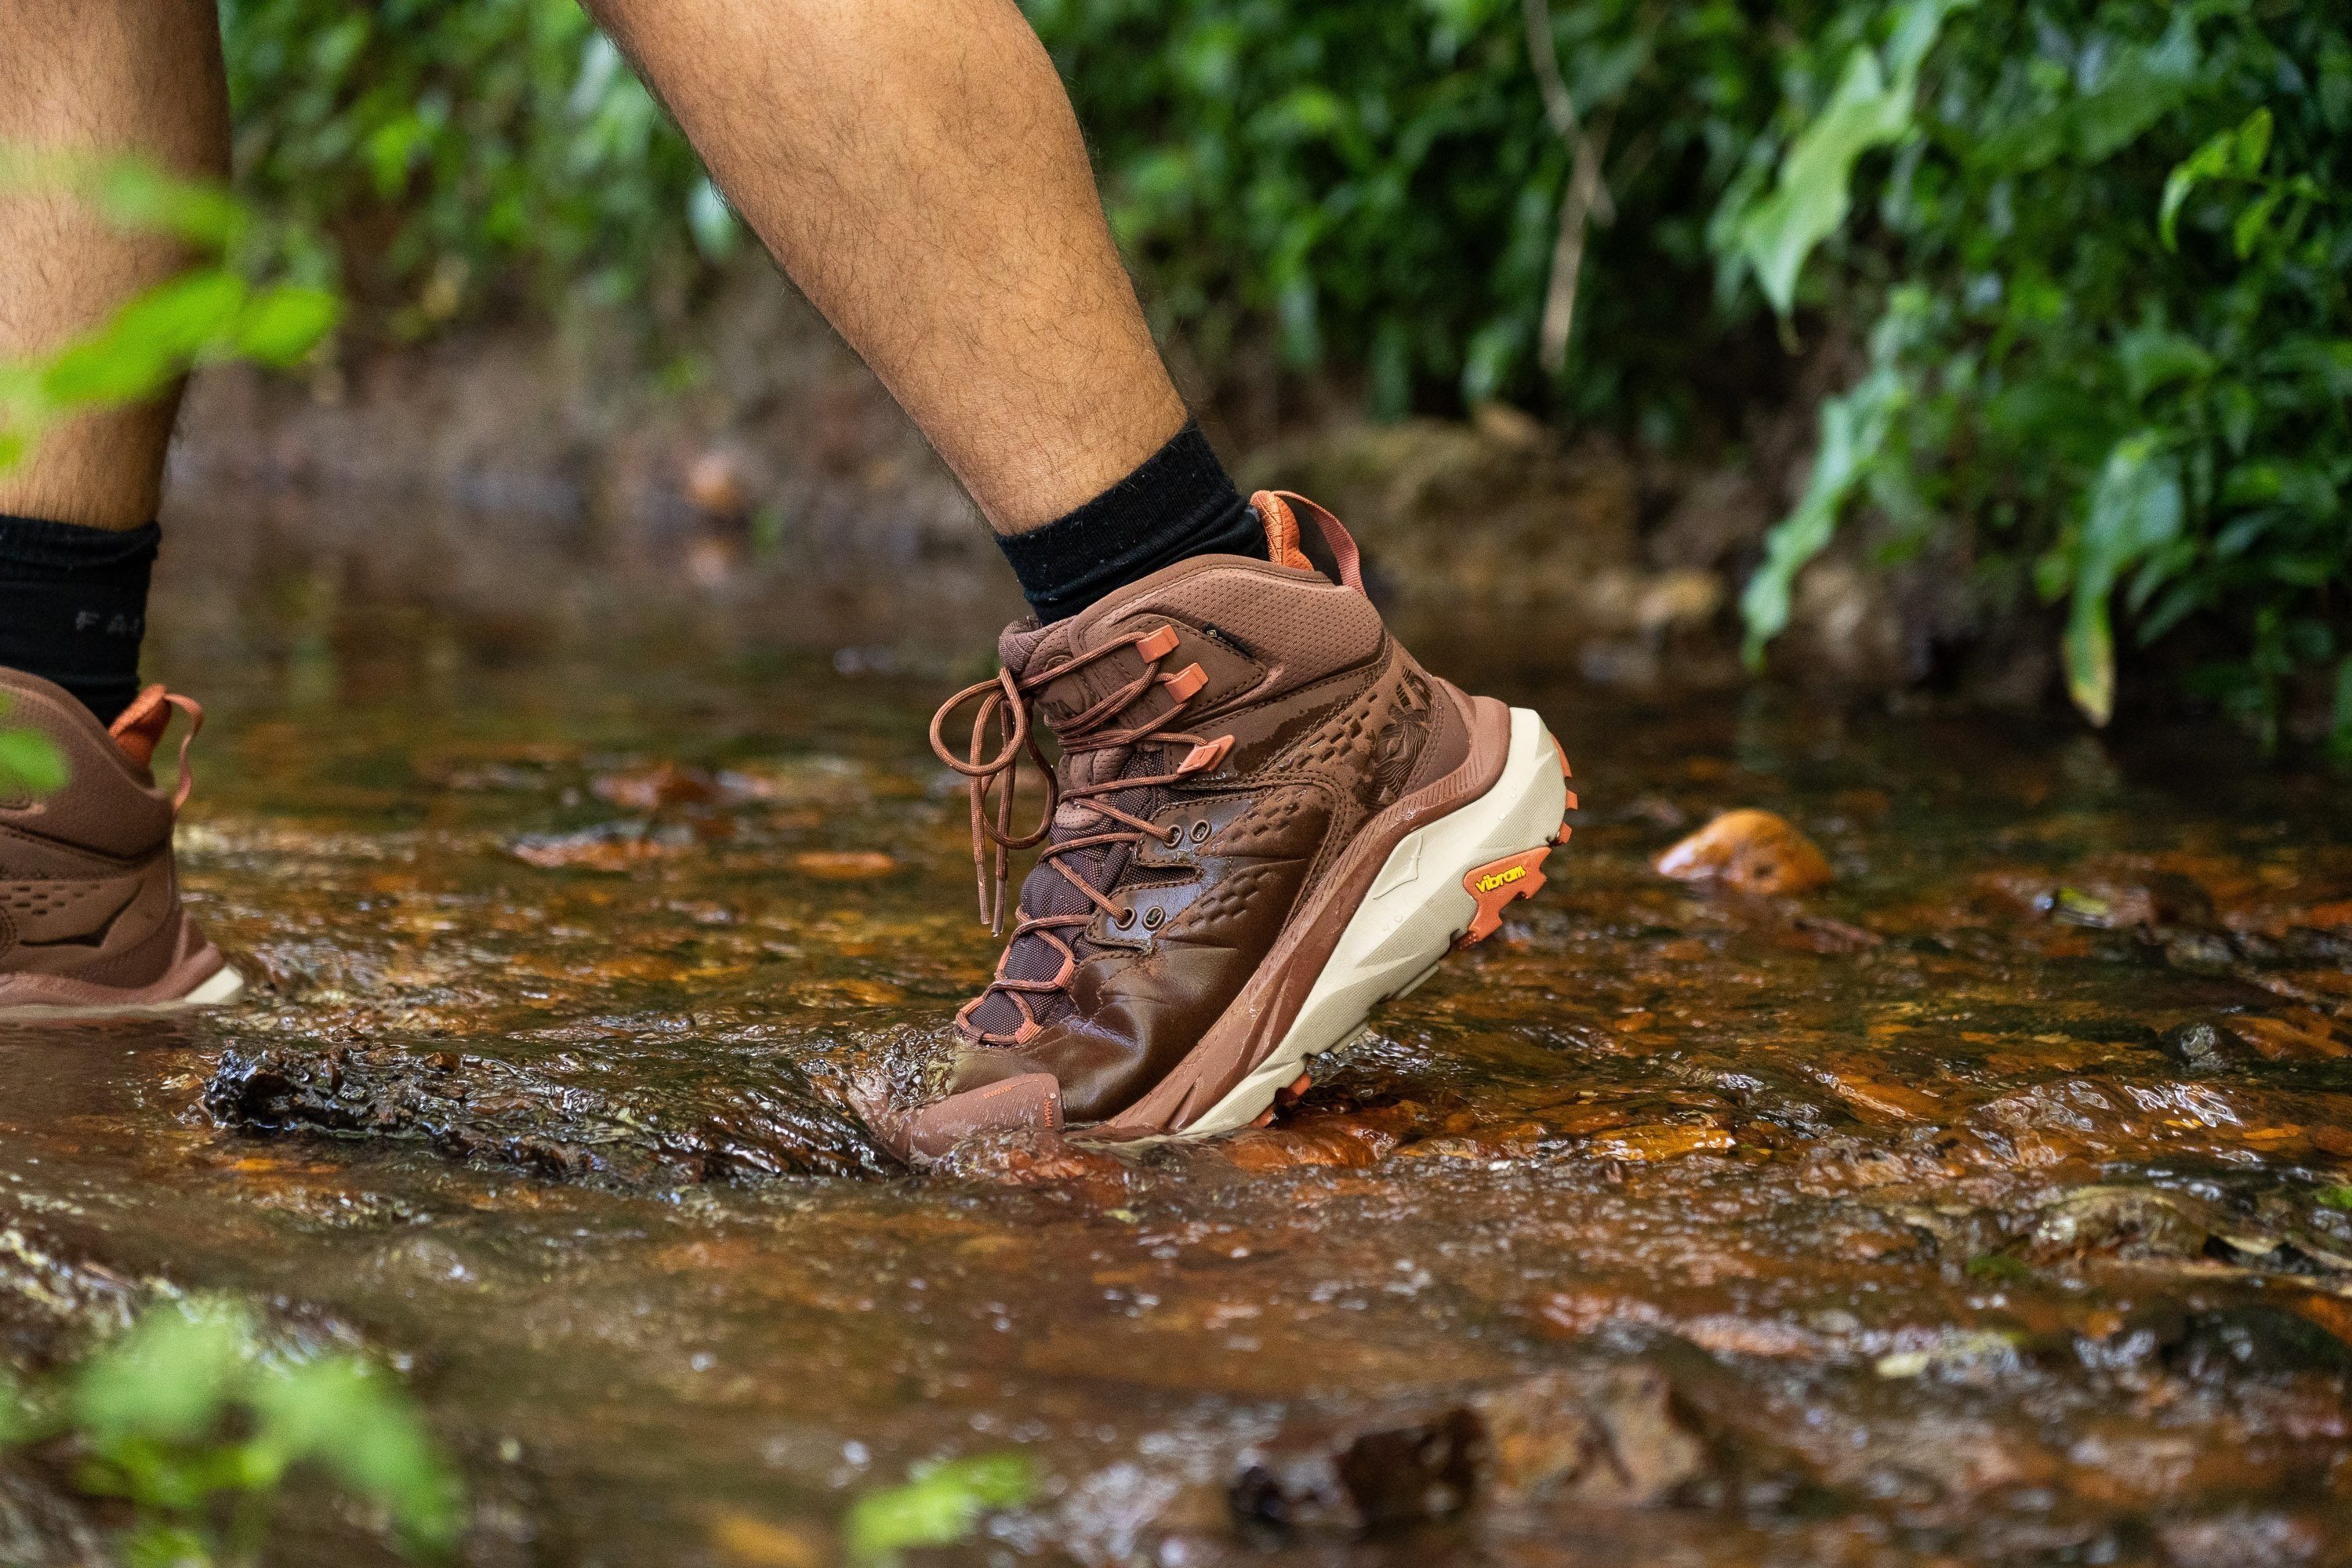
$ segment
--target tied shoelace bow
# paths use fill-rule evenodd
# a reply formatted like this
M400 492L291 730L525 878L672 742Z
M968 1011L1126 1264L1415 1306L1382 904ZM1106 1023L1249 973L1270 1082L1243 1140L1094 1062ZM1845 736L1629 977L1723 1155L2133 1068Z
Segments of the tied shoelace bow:
M1115 793L1166 785L1215 766L1232 747L1231 735L1211 741L1171 727L1207 682L1197 662L1166 676L1160 669L1180 641L1173 626L1130 633L1034 675L1017 678L1009 668L961 690L940 706L930 725L929 741L940 760L969 780L974 865L982 922L1002 936L1012 851L1045 843L1064 803L1079 803L1096 822L1111 825L1049 845L1040 856L1095 908L1116 918L1119 906L1060 858L1087 848L1132 843L1159 834L1158 826L1100 798ZM1056 727L1064 759L1142 745L1190 745L1173 772L1146 776L1114 776L1064 787L1039 744L1029 701L1034 692L1087 666L1131 647L1144 662L1141 673ZM1018 919L990 987L959 1014L961 1023L997 990L1013 994L1024 1020L1013 1037L987 1036L992 1043L1020 1043L1040 1027L1025 995L1059 990L1076 971L1076 951L1059 932L1090 923L1094 911L1035 916L1016 908ZM1036 933L1062 954L1057 973L1039 981L1006 978L1004 970L1014 942ZM1044 779L1047 797L1036 826L1025 835L1013 833L1013 803L1025 755ZM956 757L942 736L944 724L959 709L978 699L967 757ZM1148 719L1122 727L1115 721L1155 689L1168 695L1170 705ZM1002 743L992 757L988 752L992 724Z

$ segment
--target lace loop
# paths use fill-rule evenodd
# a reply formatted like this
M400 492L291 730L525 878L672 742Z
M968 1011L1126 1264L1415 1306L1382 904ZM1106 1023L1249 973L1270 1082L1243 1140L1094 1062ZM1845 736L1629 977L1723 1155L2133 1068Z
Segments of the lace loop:
M1065 785L1040 749L1030 707L1031 695L1086 666L1131 647L1143 658L1139 674L1055 727L1064 759L1147 745L1189 747L1188 759L1213 746L1220 760L1232 738L1214 742L1171 727L1204 688L1206 679L1197 664L1166 676L1160 668L1178 645L1173 626L1127 634L1085 654L1024 677L1006 669L949 698L934 716L929 731L935 755L968 781L981 921L1001 936L1010 880L1009 852L1046 841L1064 805L1078 805L1091 820L1072 825L1086 829L1048 846L1040 856L1093 908L1061 915L1033 915L1016 906L1016 923L990 985L957 1015L961 1025L991 996L1001 992L1013 998L1024 1021L1012 1036L972 1030L984 1043L1003 1045L1024 1042L1042 1026L1028 998L1062 990L1076 972L1076 949L1060 933L1090 924L1097 911L1116 917L1121 907L1061 858L1078 850L1135 842L1160 833L1156 826L1101 798L1111 794L1178 783L1199 766L1142 776L1115 776ZM1004 972L1015 942L1037 935L1061 954L1058 973L1046 981L1009 978ZM1034 831L1015 837L1012 815L1025 756L1045 780L1046 802ZM944 726L959 709L978 700L967 756L954 756L944 737ZM1118 729L1110 726L1129 709L1155 689L1166 693L1171 704L1150 718ZM989 734L992 722L1003 742L991 755Z

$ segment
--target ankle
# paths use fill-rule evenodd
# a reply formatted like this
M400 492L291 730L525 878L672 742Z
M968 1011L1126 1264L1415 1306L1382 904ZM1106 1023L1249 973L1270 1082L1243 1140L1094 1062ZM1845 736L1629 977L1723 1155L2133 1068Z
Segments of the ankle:
M1123 480L1072 512L1038 529L998 539L1032 607L1043 624L1063 619L1156 571L1195 555L1220 553L1267 558L1265 533L1194 422L1189 424Z
M134 530L112 531L36 518L0 516L0 665L52 681L80 700L103 725L111 722L136 698L150 576L161 533L153 523Z

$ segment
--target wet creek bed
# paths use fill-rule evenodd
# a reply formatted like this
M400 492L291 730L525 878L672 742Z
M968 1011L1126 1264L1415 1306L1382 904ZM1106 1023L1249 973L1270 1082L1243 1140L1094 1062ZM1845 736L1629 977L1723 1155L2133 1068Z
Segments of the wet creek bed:
M963 809L921 740L930 704L966 672L858 673L861 658L725 657L634 637L423 656L432 615L352 603L275 644L167 637L164 672L214 705L181 852L199 915L257 983L249 1002L205 1018L0 1030L0 1328L20 1362L57 1356L158 1287L237 1292L301 1335L365 1345L404 1369L472 1490L467 1563L784 1564L835 1562L844 1509L938 1457L1024 1451L1044 1485L939 1563L2335 1563L2352 1552L2352 834L2341 781L2262 771L2226 736L2102 743L2063 726L1930 715L1842 720L1759 696L1678 701L1520 683L1568 744L1583 805L1549 888L1337 1058L1277 1127L1143 1158L998 1147L925 1175L896 1167L853 1107L911 1075L995 957L972 915ZM1838 879L1804 898L1751 897L1661 879L1654 857L1719 810L1780 812L1823 847ZM273 1561L368 1560L363 1536L296 1511Z

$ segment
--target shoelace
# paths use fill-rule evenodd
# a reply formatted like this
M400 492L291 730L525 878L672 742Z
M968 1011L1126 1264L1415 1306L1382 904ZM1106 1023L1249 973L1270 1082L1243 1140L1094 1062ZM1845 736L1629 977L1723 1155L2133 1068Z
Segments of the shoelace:
M974 865L982 922L1002 936L1012 851L1046 841L1061 805L1076 801L1095 821L1114 825L1051 844L1040 857L1099 911L1117 917L1118 904L1060 858L1081 849L1137 842L1158 834L1156 826L1099 798L1116 793L1170 784L1215 766L1232 747L1231 735L1210 741L1172 726L1207 682L1198 663L1164 676L1160 668L1179 644L1174 627L1133 632L1035 674L1017 678L1008 669L963 689L944 702L930 722L929 741L940 760L969 780ZM1117 748L1182 744L1192 747L1172 772L1145 776L1117 776L1064 788L1038 743L1029 700L1034 691L1130 647L1143 660L1142 673L1056 727L1065 760ZM1027 996L1057 992L1068 983L1078 961L1075 947L1059 932L1091 923L1093 911L1035 916L1016 906L1017 921L990 986L958 1014L962 1023L996 991L1012 994L1024 1021L1013 1036L981 1034L984 1044L1019 1044L1040 1027ZM1037 934L1062 955L1056 974L1037 981L1008 978L1003 972L1015 942ZM1045 782L1046 800L1036 827L1024 835L1013 833L1013 804L1025 755ZM957 710L978 698L967 757L957 758L943 738L942 728ZM1155 689L1167 693L1171 705L1147 721L1119 728L1114 721ZM992 723L1003 743L992 757L988 749Z

